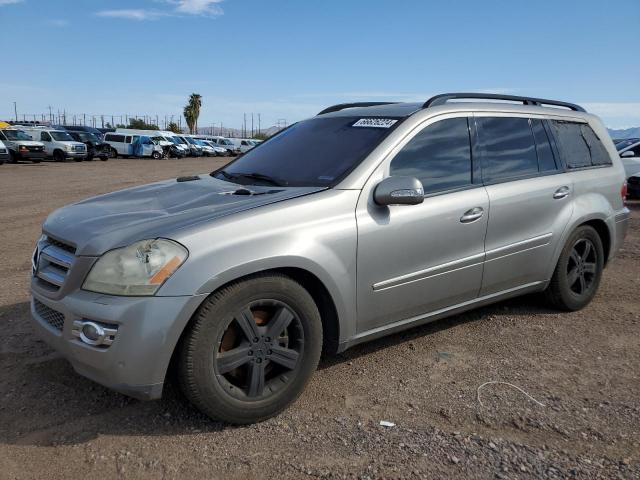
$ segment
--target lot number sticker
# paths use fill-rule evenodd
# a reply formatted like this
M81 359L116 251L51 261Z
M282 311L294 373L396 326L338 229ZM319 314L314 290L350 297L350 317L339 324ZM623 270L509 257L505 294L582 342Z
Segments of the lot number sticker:
M358 127L381 128L389 128L398 121L394 119L376 118L363 118L354 123L352 127Z

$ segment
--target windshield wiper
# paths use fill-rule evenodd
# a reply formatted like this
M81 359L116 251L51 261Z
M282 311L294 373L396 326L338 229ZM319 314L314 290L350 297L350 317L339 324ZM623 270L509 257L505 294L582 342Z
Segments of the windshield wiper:
M233 180L237 178L237 175L228 173L224 170L217 170L219 171L215 171L210 174L212 176L219 174L223 175L224 177L230 180Z

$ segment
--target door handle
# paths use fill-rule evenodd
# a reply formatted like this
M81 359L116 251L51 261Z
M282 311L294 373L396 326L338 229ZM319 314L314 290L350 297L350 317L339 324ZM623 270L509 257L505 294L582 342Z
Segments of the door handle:
M567 186L563 186L559 188L554 192L553 197L555 199L562 199L566 197L570 194L570 188Z
M484 212L483 207L474 207L464 213L460 219L460 223L469 223L479 219L483 216Z

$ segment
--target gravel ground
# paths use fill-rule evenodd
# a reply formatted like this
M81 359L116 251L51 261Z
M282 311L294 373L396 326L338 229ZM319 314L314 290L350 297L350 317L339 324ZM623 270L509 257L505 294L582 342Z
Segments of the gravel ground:
M123 160L75 164L5 165L0 167L0 323L0 478L95 478L99 476L135 478L439 478L640 478L640 299L640 203L630 204L634 214L625 247L606 270L597 298L583 311L564 315L546 308L536 295L487 307L357 347L338 356L324 359L303 396L286 413L256 426L232 427L212 422L197 412L170 385L162 401L140 402L107 390L75 374L69 364L34 336L28 321L28 278L32 248L46 215L59 206L96 194L179 175L211 171L225 161L214 159L186 159L177 161ZM478 399L478 386L489 381L508 382L523 389L537 401L502 383L483 386ZM380 426L381 419L394 423L392 427Z

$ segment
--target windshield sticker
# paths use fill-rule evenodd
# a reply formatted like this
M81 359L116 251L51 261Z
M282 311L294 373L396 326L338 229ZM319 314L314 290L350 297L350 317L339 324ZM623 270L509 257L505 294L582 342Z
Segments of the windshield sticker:
M394 125L397 121L396 119L374 118L362 118L356 122L351 126L356 127L381 128L389 128Z

